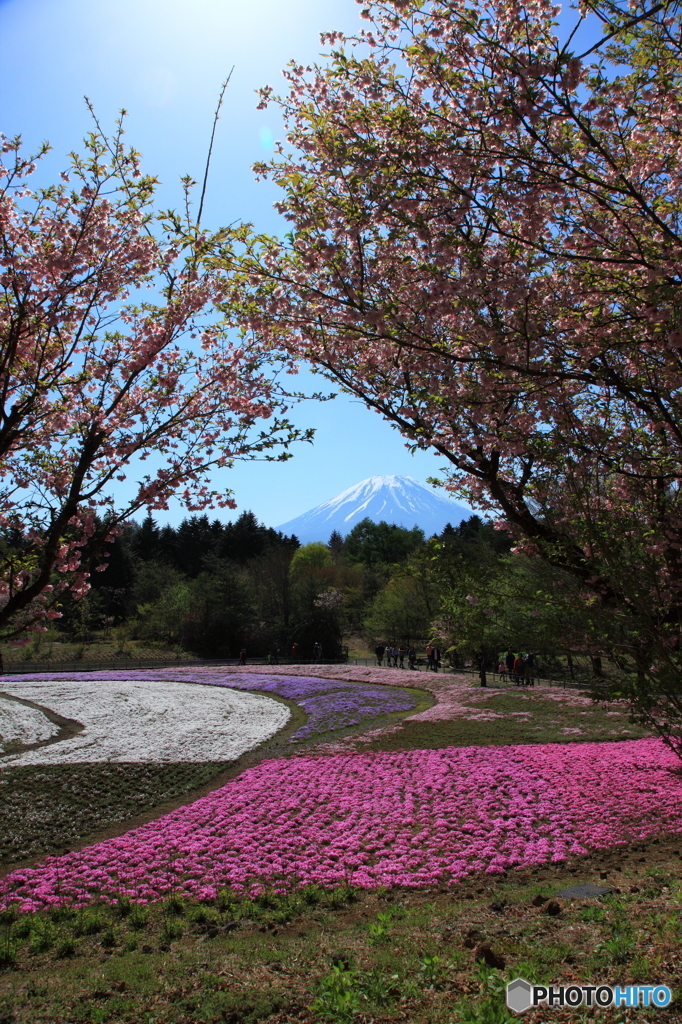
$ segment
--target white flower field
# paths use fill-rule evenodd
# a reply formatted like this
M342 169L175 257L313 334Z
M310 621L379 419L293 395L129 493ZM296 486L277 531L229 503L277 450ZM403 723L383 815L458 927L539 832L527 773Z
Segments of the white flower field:
M84 726L83 731L74 736L38 749L2 756L2 765L46 765L96 762L196 762L233 760L271 737L287 723L291 714L287 706L269 697L224 688L157 680L95 680L82 677L71 680L7 680L4 692L46 707L63 717L75 720ZM55 728L44 715L15 702L2 700L2 742L18 741L28 744L53 736Z
M58 733L59 727L50 721L42 711L10 699L0 693L0 754L12 744L19 743L23 745L29 745L48 740Z

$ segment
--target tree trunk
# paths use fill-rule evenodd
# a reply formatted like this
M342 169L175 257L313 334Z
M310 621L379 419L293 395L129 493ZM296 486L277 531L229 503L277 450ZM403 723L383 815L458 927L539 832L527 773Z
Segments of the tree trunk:
M595 676L599 677L603 677L602 665L602 661L600 656L594 656L590 655L593 671Z

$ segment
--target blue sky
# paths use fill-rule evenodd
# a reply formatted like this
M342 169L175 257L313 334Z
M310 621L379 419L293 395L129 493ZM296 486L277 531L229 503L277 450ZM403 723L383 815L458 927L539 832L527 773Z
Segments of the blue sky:
M265 155L282 130L273 109L257 112L255 90L265 84L284 87L280 71L292 57L304 63L314 61L320 53L319 32L335 28L353 31L359 24L359 7L351 0L159 0L0 0L0 129L7 135L21 134L30 150L48 139L53 148L46 167L53 174L65 165L65 153L77 148L91 124L82 97L89 96L104 126L112 127L119 109L126 108L128 141L143 153L145 170L161 177L160 205L180 205L179 177L187 173L201 180L220 82L235 65L217 134L203 222L211 228L240 219L254 222L259 230L276 232L281 225L272 208L277 188L255 180L250 166ZM265 524L275 526L292 518L370 475L407 474L422 482L437 472L443 460L428 453L409 454L400 436L376 414L346 397L327 403L307 402L294 412L297 423L317 428L316 443L299 447L294 458L285 464L245 463L215 477L216 486L233 488L240 510L252 509ZM176 523L185 512L176 504L165 518Z

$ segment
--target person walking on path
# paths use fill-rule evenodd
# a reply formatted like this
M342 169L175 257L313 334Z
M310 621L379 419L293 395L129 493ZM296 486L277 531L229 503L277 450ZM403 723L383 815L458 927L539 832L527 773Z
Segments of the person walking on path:
M433 651L433 668L434 672L438 673L440 666L441 656L440 649L436 646L434 646Z
M291 648L291 660L295 665L298 661L298 643L294 642Z
M385 647L383 644L378 644L375 648L375 653L377 661L378 666L382 666L384 657Z
M404 669L404 665L405 649L401 644L398 650L399 665L400 669Z
M505 660L505 662L510 681L511 681L514 669L514 663L515 659L512 650L508 649Z
M321 663L322 659L322 647L320 643L316 642L313 649L314 659L314 663Z
M525 679L525 663L522 655L520 652L514 661L513 670L516 685L518 686L523 684Z
M415 669L416 657L416 652L414 648L410 646L407 651L408 663L408 667L411 671Z
M485 658L484 650L481 648L475 653L475 659L478 666L481 687L487 687L487 682Z
M246 650L244 647L240 652L239 656L239 660L238 664L241 666L245 666L246 664Z
M427 664L427 670L433 671L434 661L434 650L433 646L429 643L426 648Z
M534 686L534 670L535 656L533 652L528 652L525 658L525 680L527 685Z

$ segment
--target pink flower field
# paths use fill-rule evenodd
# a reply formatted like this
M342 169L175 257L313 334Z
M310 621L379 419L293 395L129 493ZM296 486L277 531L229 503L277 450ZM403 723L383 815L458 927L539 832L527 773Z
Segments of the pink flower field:
M472 872L497 873L511 868L544 863L663 832L682 832L682 780L679 761L656 739L600 744L467 748L278 759L263 762L209 795L124 835L8 875L1 886L2 900L27 911L65 902L83 903L102 898L114 901L120 893L140 902L155 901L172 892L210 898L225 885L252 892L268 885L280 890L316 882L328 887L344 882L369 889L383 885L423 886L439 882L454 884Z

